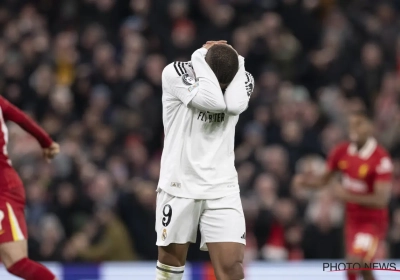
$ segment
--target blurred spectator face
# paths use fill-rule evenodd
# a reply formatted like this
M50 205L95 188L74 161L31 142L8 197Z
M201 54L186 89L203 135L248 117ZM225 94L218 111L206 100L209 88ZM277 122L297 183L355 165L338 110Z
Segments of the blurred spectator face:
M76 197L76 193L74 188L71 184L67 183L63 183L65 184L60 185L58 190L57 193L57 198L59 203L64 207L68 207L72 205L73 204Z
M297 246L301 244L303 235L301 226L296 225L298 226L293 226L288 229L287 230L285 233L285 238L287 243L292 246Z
M32 47L34 42L32 36L26 36L20 43L20 49L22 54L24 58L27 62L31 62L35 55L35 49Z
M130 6L133 12L136 14L144 15L147 14L150 8L151 1L145 0L131 0L130 2Z
M237 171L238 171L239 186L241 187L243 186L247 186L250 182L255 172L255 167L253 163L249 162L245 162L239 166Z
M174 0L169 4L168 11L170 18L174 21L180 19L186 18L188 13L188 7L186 2L181 0Z
M111 44L107 43L103 43L95 47L94 54L94 62L97 67L101 69L108 66L109 64L113 63L115 52L114 48Z
M166 62L164 57L160 55L150 55L146 61L145 67L145 71L146 75L154 85L161 85L161 78L162 72L165 66L166 66Z
M45 64L41 64L33 74L31 81L31 83L33 87L38 95L43 96L49 95L50 92L54 83L54 75L52 69L49 65Z
M322 143L325 151L327 152L331 151L334 147L335 146L345 139L345 136L343 131L339 126L331 124L332 125L329 125L323 130L322 135Z
M286 143L295 144L293 145L300 144L300 143L303 137L302 132L301 125L300 127L299 123L292 121L288 121L290 122L285 122L282 127L282 138Z
M319 109L317 105L311 102L307 102L304 104L304 108L302 111L303 123L304 121L305 126L310 128L316 124L320 116Z
M148 154L147 150L143 144L139 142L135 142L137 143L129 144L128 147L128 151L130 158L131 162L133 163L135 167L140 168L144 167L148 159Z
M50 96L50 101L52 106L55 110L57 112L62 115L67 114L72 110L73 106L73 100L71 91L69 87L59 86L57 86L54 91Z
M274 71L266 71L261 74L259 84L260 82L260 86L266 89L266 90L273 91L278 89L280 80L278 74Z
M370 122L366 117L359 115L352 114L349 116L348 123L348 129L349 137L351 141L358 144L359 143L363 144L370 136L372 132L372 127Z
M274 13L268 13L264 14L261 21L263 29L266 35L269 36L273 35L279 32L279 31L282 26L282 20L280 16L278 14Z
M81 43L85 49L90 50L92 50L96 44L97 44L105 38L105 32L101 26L97 24L92 24L87 27L86 28L83 33L81 39Z
M111 92L109 88L107 86L103 85L99 85L94 87L91 93L90 104L91 108L98 112L103 112L107 109L110 104Z
M377 11L376 13L380 21L384 24L390 24L395 18L395 12L391 5L388 3L383 3L378 6Z
M291 222L295 218L296 212L296 208L294 202L289 199L279 199L274 206L274 210L275 216L279 222L285 225Z
M27 200L31 203L33 204L42 203L45 198L45 191L42 186L38 183L33 183L27 186Z
M113 157L108 161L107 168L111 173L115 181L120 185L125 184L129 176L129 171L128 173L126 162L125 162L123 157L120 157L117 156Z
M231 6L227 5L218 5L213 9L211 11L211 19L215 26L219 28L223 28L229 25L231 22L235 14L234 10Z
M382 61L382 55L381 50L379 46L373 43L368 43L363 46L361 54L361 58L364 65L367 69L372 69L377 67L381 65Z
M99 173L95 176L94 180L90 186L89 190L89 194L94 201L101 201L106 200L113 199L113 191L112 182L110 177L107 173L101 172L103 173Z
M155 206L156 200L156 191L155 193L156 188L155 183L148 181L139 181L136 186L134 190L135 193L138 199L142 205L150 209L154 209L156 205Z
M239 28L234 31L233 36L233 46L237 52L243 56L245 56L248 52L250 47L251 41L251 39L249 31L245 28Z
M57 243L61 241L64 237L64 232L61 224L57 217L53 215L50 215L43 217L41 221L40 222L40 239L43 241L53 243Z
M266 106L259 106L255 109L254 118L258 123L259 123L266 126L267 125L270 123L270 111L268 107Z
M281 178L286 174L287 170L287 168L288 160L286 151L280 146L273 146L266 148L259 154L259 158L265 168L269 171L278 176Z
M160 172L160 159L159 158L151 160L148 167L149 171L149 176L152 181L158 181Z
M184 49L189 47L193 42L195 38L195 27L191 21L179 21L175 26L172 31L172 39L174 46L178 48L179 49Z
M270 208L275 201L277 188L277 183L275 179L270 175L265 173L263 173L256 178L255 185L255 189L258 197L263 201L271 201Z
M264 142L264 130L262 126L258 124L249 124L245 129L244 133L245 143L251 147L253 148L260 147Z
M99 11L103 12L107 12L109 11L114 7L115 3L116 0L96 0L97 7Z

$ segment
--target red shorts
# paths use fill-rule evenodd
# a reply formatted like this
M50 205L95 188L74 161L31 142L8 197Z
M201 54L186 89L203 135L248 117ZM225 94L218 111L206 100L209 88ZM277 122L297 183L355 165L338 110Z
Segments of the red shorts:
M373 261L375 257L379 247L384 239L386 235L387 226L380 226L376 224L368 223L363 224L347 224L345 227L345 232L346 252L348 256L358 256L362 258L365 262L369 262Z
M18 202L15 200L2 197L0 200L0 244L10 242L18 241L27 239L27 228L24 211L25 206L23 202Z

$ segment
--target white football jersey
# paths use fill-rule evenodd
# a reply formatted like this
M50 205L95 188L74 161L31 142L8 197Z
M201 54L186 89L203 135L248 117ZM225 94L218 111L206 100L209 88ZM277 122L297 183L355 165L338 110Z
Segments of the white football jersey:
M234 79L223 94L214 73L205 61L206 49L199 49L193 54L191 62L174 62L165 67L162 76L162 85L163 121L165 136L164 147L162 155L160 176L158 187L173 196L195 199L215 199L239 192L237 173L234 164L234 149L235 127L239 118L239 114L247 108L249 98L254 88L253 76L244 70L244 59L239 57L239 69Z

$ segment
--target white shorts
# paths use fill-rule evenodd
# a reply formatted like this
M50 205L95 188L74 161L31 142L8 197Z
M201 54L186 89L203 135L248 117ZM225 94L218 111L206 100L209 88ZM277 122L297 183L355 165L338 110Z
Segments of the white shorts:
M207 251L207 243L224 242L232 242L246 244L245 221L243 210L239 193L217 199L207 200L197 200L172 196L161 190L157 196L156 224L157 240L156 246L166 246L172 243L183 244L190 242L196 243L198 225L200 225L201 239L200 250Z

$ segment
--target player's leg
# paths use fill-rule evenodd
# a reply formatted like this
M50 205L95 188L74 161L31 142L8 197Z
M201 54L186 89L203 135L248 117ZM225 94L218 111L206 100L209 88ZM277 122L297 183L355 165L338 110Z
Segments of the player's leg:
M183 276L189 244L196 241L197 230L202 206L202 201L197 201L192 199L178 198L161 191L157 196L156 223L158 254L158 260L156 270L156 280L180 280Z
M156 276L156 280L178 280L182 279L184 271L188 249L189 247L189 243L184 244L170 244L167 246L158 246L158 260L156 268L157 269Z
M217 280L239 280L244 279L244 275L243 262L244 257L245 245L239 243L231 242L218 242L214 243L207 243L207 245L212 263Z
M200 221L200 228L202 237L201 250L209 250L210 256L214 269L215 274L218 280L240 280L244 279L243 259L246 241L245 221L240 197L240 193L214 200L207 200Z
M14 275L27 280L53 280L57 278L46 268L40 264L29 259L27 255L27 243L26 239L27 233L23 205L15 204L14 207L12 203L6 202L0 202L0 257L7 270Z
M379 243L379 238L370 233L368 231L364 232L357 232L354 237L352 244L351 249L347 256L347 262L360 264L360 266L364 266L369 267L371 262L375 256ZM375 280L375 278L372 270L365 270L360 272L356 271L348 271L352 278L349 278L349 280L356 280L358 275L361 275L364 280Z

